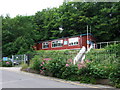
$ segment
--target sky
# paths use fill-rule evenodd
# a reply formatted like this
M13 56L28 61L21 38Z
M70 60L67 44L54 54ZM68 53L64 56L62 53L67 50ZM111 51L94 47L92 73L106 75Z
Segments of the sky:
M10 17L15 17L17 15L21 15L25 16L34 15L37 11L41 11L43 9L48 8L59 7L60 4L61 6L64 0L1 0L0 3L1 3L0 6L0 15L6 16L7 13Z

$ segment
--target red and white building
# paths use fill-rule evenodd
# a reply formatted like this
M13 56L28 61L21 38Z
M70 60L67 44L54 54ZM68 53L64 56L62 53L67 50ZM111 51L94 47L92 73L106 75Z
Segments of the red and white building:
M87 34L83 34L75 36L62 38L51 40L45 41L35 44L36 45L32 47L36 50L57 50L72 49L79 49L83 47L81 46L85 46L87 48L89 46L91 45L89 44L94 44L95 43L95 39L92 35L92 34L89 33L87 36Z

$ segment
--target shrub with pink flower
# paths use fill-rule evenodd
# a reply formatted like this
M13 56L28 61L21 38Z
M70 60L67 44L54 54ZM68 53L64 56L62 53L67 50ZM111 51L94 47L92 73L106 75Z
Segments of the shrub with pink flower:
M6 62L6 64L10 64L10 62Z
M68 59L67 62L67 63L71 63L72 65L73 61L72 59Z
M45 64L43 61L42 64Z
M50 58L44 58L43 60L44 60L48 61L52 59Z
M42 69L45 69L43 66Z
M78 69L84 68L82 67L86 67L86 65L81 63L80 63L78 65L77 63Z
M46 61L42 61L40 65L39 64L40 74L45 75L45 72L43 72L47 69L46 68L45 66L47 62Z
M40 74L44 75L45 74L43 70L40 70Z
M41 70L44 66L45 62L43 61L40 65Z
M40 66L43 66L43 64L40 64Z
M67 64L64 66L68 67L71 65Z
M87 59L87 60L84 61L87 63L89 63L91 61Z

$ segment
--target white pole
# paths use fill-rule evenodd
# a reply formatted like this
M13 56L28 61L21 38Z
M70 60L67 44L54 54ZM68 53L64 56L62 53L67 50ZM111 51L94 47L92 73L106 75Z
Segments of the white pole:
M88 42L88 24L87 27L87 51L89 47Z
M107 43L107 48L108 46L108 41Z
M100 50L101 48L101 42L100 44Z
M81 43L81 49L82 47L82 35L80 35Z
M14 57L12 54L12 66L14 66L14 59L13 61Z
M24 53L24 65L26 62L26 58Z
M94 44L94 50L95 48L95 42Z
M90 27L90 34L91 32L91 25Z

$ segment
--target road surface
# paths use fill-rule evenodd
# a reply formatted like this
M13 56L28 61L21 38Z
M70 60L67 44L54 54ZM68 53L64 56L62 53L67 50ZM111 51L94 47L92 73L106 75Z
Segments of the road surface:
M9 67L8 69L0 69L0 73L2 76L2 80L0 80L0 85L2 85L2 88L110 88L109 86L97 85L84 84L80 84L76 82L72 82L59 79L48 77L40 75L28 73L19 71L16 71L13 69L10 70Z

